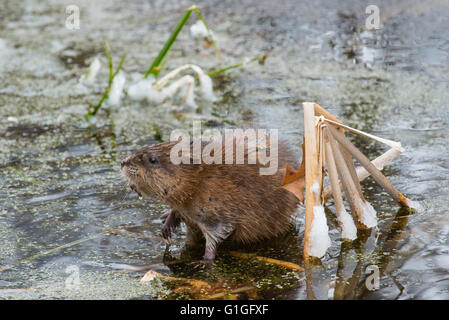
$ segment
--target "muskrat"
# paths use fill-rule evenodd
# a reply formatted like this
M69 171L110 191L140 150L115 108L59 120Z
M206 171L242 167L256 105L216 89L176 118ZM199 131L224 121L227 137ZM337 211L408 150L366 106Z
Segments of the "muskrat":
M206 241L204 257L204 262L211 262L215 259L217 246L226 239L246 244L277 236L289 229L291 216L299 204L298 199L290 192L280 187L285 170L281 169L287 164L295 163L293 156L283 142L278 144L278 170L272 175L261 175L259 169L263 166L257 157L257 164L248 164L248 147L244 148L245 164L224 164L206 163L173 164L170 158L170 152L178 141L151 145L138 150L121 162L122 172L129 182L131 188L141 196L156 198L171 208L161 217L163 221L162 234L166 241L170 240L171 233L181 221L187 225L186 246L190 245L198 241L202 235ZM227 150L222 146L223 159ZM201 150L204 150L205 143L201 143Z

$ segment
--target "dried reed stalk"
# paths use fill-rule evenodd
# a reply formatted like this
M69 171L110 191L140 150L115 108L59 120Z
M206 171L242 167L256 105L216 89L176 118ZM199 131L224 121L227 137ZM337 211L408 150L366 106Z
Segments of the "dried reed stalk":
M340 148L340 150L342 154L348 168L351 175L351 177L361 198L364 199L363 192L359 181L351 154L345 149L344 148Z
M325 131L325 149L326 165L328 170L328 174L331 186L331 188L335 204L336 210L337 219L341 230L343 231L344 227L343 223L344 219L342 216L346 211L344 206L342 194L339 182L337 169L328 136L327 136Z
M305 102L303 103L304 115L304 126L305 148L305 200L306 211L305 218L304 254L305 261L311 256L310 253L311 245L309 237L314 216L314 207L321 204L320 193L315 191L321 190L321 170L318 168L319 164L319 156L317 146L317 140L315 122L315 103ZM315 184L319 184L317 189Z
M408 199L399 191L393 185L370 161L366 156L362 153L345 137L337 130L331 126L329 126L329 130L333 136L341 145L343 147L371 174L374 179L396 202L402 206L406 207L410 207Z
M401 154L402 150L395 148L391 148L386 152L373 160L371 162L377 169L381 170L389 163ZM364 167L360 167L356 169L356 174L359 181L362 181L371 175ZM323 195L324 197L324 203L332 199L332 191L330 185L324 189ZM341 184L341 182L338 183Z
M338 123L342 124L344 123L326 110L317 104L315 103L313 103L315 116L322 116L327 119L329 119L333 121Z
M292 269L300 271L304 271L304 268L294 263L266 257L245 253L234 251L229 251L229 254L233 256L245 259L255 258L259 261L284 267L290 269Z
M361 186L360 181L371 175L397 203L403 206L409 206L409 202L391 183L379 170L403 152L400 143L378 137L344 125L343 122L315 103L304 102L303 106L304 112L304 133L305 147L303 151L303 166L305 162L305 203L306 209L304 247L304 255L306 268L311 262L310 257L317 254L314 250L311 236L314 240L316 236L311 233L320 235L322 231L311 231L315 216L319 211L315 212L316 206L320 206L333 196L337 212L338 221L343 234L349 238L355 238L356 231L352 221L345 211L341 188L342 187L351 208L351 212L358 228L363 229L371 228L377 224L376 213L370 204L365 200ZM386 144L393 148L371 162L345 137L345 129ZM331 186L323 190L324 178L324 167L326 163ZM353 159L354 158L363 166L356 170ZM300 188L297 192L302 193L302 184L297 183ZM343 232L343 225L351 226ZM320 253L326 244L321 243Z
M352 178L350 171L338 145L334 138L333 133L331 126L327 126L325 129L326 134L329 139L330 144L332 152L335 158L335 161L339 177L342 182L342 186L346 196L351 208L351 212L356 222L358 228L365 229L368 227L362 223L363 219L364 211L362 205L362 199Z

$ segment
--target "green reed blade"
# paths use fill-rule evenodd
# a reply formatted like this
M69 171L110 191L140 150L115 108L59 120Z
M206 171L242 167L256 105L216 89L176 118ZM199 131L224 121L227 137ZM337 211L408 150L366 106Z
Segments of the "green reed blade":
M92 116L96 115L98 111L103 103L107 98L111 89L112 84L115 77L118 73L122 67L125 59L126 54L124 53L121 58L117 68L116 69L114 73L113 66L112 55L110 47L108 43L105 43L105 48L104 48L106 59L107 57L109 72L109 76L108 85L103 95L100 99L96 106L92 109L90 107L84 118L87 120Z
M186 11L171 34L161 50L143 77L146 78L151 74L154 74L156 78L160 72L162 68L162 62L176 40L178 35L188 20L192 12L195 11L200 19L204 24L207 30L212 43L220 57L220 52L218 48L210 30L199 10L196 6L193 6L186 10Z
M154 74L156 76L159 74L160 70L155 70L155 68L159 67L162 61L168 52L175 41L178 35L186 23L195 7L193 6L186 11L171 34L156 58L146 72L143 78L147 78L150 74Z

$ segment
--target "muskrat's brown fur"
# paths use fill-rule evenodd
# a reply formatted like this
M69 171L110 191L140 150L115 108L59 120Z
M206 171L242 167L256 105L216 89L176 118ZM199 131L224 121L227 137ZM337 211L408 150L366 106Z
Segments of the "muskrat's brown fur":
M248 151L245 147L245 164L226 164L173 164L170 160L170 150L178 142L170 142L144 147L122 161L122 172L129 181L131 188L140 195L157 198L172 209L162 217L165 221L163 231L164 238L169 239L170 233L181 219L187 226L187 242L197 241L199 232L206 239L205 260L214 260L217 246L225 239L246 243L254 242L276 236L288 229L291 216L297 207L298 201L294 195L280 187L286 162L291 164L295 162L288 150L283 144L279 144L278 159L278 169L275 175L260 175L259 169L261 164L248 164ZM223 146L223 160L225 150Z

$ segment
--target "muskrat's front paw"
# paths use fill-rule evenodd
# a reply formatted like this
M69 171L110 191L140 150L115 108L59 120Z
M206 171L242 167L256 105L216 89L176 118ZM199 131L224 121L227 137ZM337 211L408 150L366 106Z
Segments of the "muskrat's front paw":
M188 264L190 265L195 269L205 269L217 266L214 260L207 259L203 259L203 260L194 261Z
M171 213L171 210L167 210L164 214L161 215L159 219L161 220L163 224L164 224Z
M163 223L162 230L162 235L166 243L169 244L171 241L171 232L175 230L179 222L172 210L168 210L167 212L163 214L160 218L161 219Z
M162 235L166 243L166 244L170 244L171 240L171 235L172 231L174 231L176 227L176 225L172 223L173 222L169 219L167 219L163 225L162 228Z
M170 244L171 240L171 230L169 226L165 223L164 224L161 231L162 231L162 235L166 244Z

